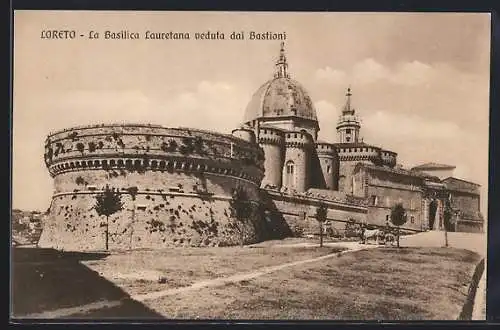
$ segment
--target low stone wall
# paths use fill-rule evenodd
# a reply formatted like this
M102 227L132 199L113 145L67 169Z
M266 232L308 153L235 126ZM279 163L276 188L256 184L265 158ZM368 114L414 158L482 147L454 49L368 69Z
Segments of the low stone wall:
M471 320L472 316L477 289L481 278L485 268L485 259L483 258L477 265L474 272L472 276L471 282L468 291L466 301L458 318L458 320Z
M301 236L309 234L319 233L319 224L315 217L316 208L322 203L328 207L327 219L332 225L332 227L340 231L345 228L345 223L350 219L360 223L366 222L367 207L324 201L317 199L286 195L272 191L268 192L277 208L282 214L291 231L292 236Z
M456 229L457 232L461 232L478 233L482 233L484 232L483 223L479 222L460 222L460 220L457 224Z

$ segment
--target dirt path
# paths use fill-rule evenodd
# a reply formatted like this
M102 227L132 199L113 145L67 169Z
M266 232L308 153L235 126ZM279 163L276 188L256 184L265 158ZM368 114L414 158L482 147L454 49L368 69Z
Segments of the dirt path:
M105 300L103 301L99 301L88 304L83 305L74 307L64 308L37 313L25 315L22 316L22 318L33 319L45 319L62 318L70 316L75 314L86 313L96 310L100 310L100 309L116 307L122 304L122 300L118 300L110 301Z

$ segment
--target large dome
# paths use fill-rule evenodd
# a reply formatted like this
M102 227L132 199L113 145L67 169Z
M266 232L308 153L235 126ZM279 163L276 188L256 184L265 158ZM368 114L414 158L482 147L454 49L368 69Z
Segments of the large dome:
M254 94L245 111L244 122L248 122L258 118L267 117L283 117L294 116L310 120L317 121L316 112L310 97L304 87L296 81L287 77L280 77L278 76L262 85Z
M299 117L308 120L317 121L316 111L308 94L304 87L296 81L290 78L288 71L288 65L284 50L284 43L281 43L280 55L275 65L276 67L274 78L268 81L259 88L254 94L245 111L244 122L246 123L259 118Z

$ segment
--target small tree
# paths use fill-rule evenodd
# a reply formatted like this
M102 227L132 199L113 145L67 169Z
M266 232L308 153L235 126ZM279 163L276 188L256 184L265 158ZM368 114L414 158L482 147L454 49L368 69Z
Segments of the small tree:
M323 245L323 227L324 223L327 219L327 213L328 209L326 205L322 203L316 208L316 212L315 216L317 221L318 221L320 228L320 247L324 246Z
M400 245L400 226L406 223L407 219L406 218L406 212L402 204L398 203L392 208L391 213L391 223L397 227L397 246L399 249Z
M448 199L445 203L443 213L443 222L445 243L445 247L449 247L448 238L448 231L451 226L454 213L452 209L451 204L449 200Z
M108 245L109 237L109 216L123 209L123 204L118 190L110 189L107 184L104 192L97 195L96 198L96 203L94 207L99 216L106 215L106 221L105 228L106 226L105 235L105 247L107 251L109 247Z
M250 204L245 190L239 187L235 189L234 188L232 193L232 197L230 201L230 206L231 218L237 222L233 222L235 228L239 231L240 237L240 243L242 247L244 244L244 224L251 215L252 209Z

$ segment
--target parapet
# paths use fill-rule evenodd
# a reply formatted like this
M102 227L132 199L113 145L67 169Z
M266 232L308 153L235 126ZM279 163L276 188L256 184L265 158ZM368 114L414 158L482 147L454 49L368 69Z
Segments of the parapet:
M139 166L142 170L151 169L155 166L161 169L161 164L165 164L165 169L170 164L173 170L196 170L209 171L213 169L221 174L228 173L238 168L241 175L259 183L262 178L264 155L263 150L256 144L234 136L207 131L187 128L170 128L149 125L121 124L106 125L102 124L67 129L56 132L48 136L45 142L45 162L52 176L62 172L101 168L121 168L126 169L131 166Z
M392 167L396 166L397 160L397 153L387 150L381 150L380 153L383 164L387 166Z
M256 139L254 131L250 128L246 128L242 127L240 128L235 129L232 131L232 135L234 136L250 143L256 143Z
M339 157L340 161L355 161L368 160L372 161L375 160L380 159L380 153L381 149L379 147L373 146L363 143L339 143L335 144Z
M314 145L314 141L311 135L311 134L308 133L304 131L289 131L285 133L285 143L286 147L290 147L309 148L313 146Z
M337 150L334 144L325 142L317 142L316 145L316 149L318 156L324 155L325 156L331 156L336 157L337 155Z
M283 145L285 141L285 134L283 130L277 128L271 127L260 127L259 129L258 138L258 142L264 144L270 144Z

